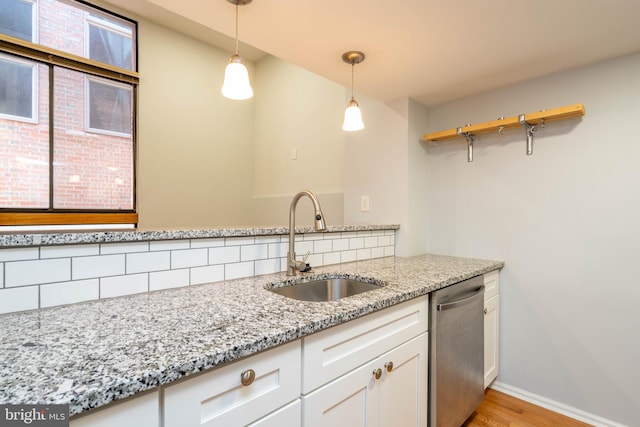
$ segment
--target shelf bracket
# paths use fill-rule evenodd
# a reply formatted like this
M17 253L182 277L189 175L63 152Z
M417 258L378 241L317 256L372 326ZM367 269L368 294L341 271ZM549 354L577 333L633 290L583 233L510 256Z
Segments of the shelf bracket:
M533 136L536 130L536 125L529 124L525 119L525 115L521 113L518 117L519 123L524 127L526 135L526 155L533 155Z
M467 161L472 163L473 159L473 145L474 139L471 133L469 132L462 132L462 127L458 127L457 130L457 134L460 136L465 138L467 142L468 147L468 156Z

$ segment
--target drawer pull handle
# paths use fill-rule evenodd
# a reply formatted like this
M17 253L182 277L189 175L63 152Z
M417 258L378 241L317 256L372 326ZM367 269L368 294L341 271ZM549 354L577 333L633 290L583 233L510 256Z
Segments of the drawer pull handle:
M241 382L243 386L248 386L252 384L254 382L255 378L255 372L253 369L249 369L244 371L241 373Z
M391 372L393 369L393 362L391 361L384 364L385 369L386 367L387 372Z
M376 380L378 380L380 379L382 374L382 370L379 368L373 371L373 375Z

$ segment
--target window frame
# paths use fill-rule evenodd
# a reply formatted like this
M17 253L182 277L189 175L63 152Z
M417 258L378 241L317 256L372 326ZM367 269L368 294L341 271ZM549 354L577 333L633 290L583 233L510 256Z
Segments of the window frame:
M86 12L93 10L127 22L132 25L132 49L133 53L132 64L134 70L126 69L93 60L0 33L0 53L4 53L49 66L51 75L54 66L82 72L88 76L95 76L126 84L132 91L132 107L133 113L132 134L125 135L132 139L133 170L132 195L132 209L65 209L53 208L53 193L50 192L49 208L42 209L32 208L0 208L0 233L3 226L10 226L85 225L117 224L138 226L137 203L137 130L137 96L140 75L137 71L138 56L137 35L138 25L136 21L80 0L72 2ZM33 26L34 30L33 38L36 39L37 29L40 24L36 14L32 14L36 20ZM50 163L50 177L53 173L53 163ZM50 113L50 128L52 125L51 119L54 115ZM36 1L26 0L34 5ZM50 180L51 190L54 182Z

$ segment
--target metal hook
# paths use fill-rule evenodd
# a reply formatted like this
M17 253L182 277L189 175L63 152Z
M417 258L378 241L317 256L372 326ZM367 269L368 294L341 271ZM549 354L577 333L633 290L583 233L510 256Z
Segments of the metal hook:
M505 126L501 125L498 130L498 134L500 134L500 135L504 134L504 127ZM499 120L504 120L505 118L506 117L502 116L497 119Z
M525 115L521 114L519 117L519 123L525 128L526 136L526 154L530 156L533 152L533 135L536 130L536 126L528 123L525 119Z
M473 145L474 139L471 133L469 132L462 132L462 127L458 127L457 129L457 133L458 135L463 137L467 140L468 148L468 162L472 162L473 160ZM471 125L467 125L465 126L469 126Z

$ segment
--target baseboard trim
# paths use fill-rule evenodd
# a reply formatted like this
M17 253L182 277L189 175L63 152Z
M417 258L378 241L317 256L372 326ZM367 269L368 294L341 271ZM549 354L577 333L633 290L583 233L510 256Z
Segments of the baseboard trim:
M490 388L544 408L569 417L598 427L628 427L626 426L603 418L564 404L510 385L495 380L490 386Z

